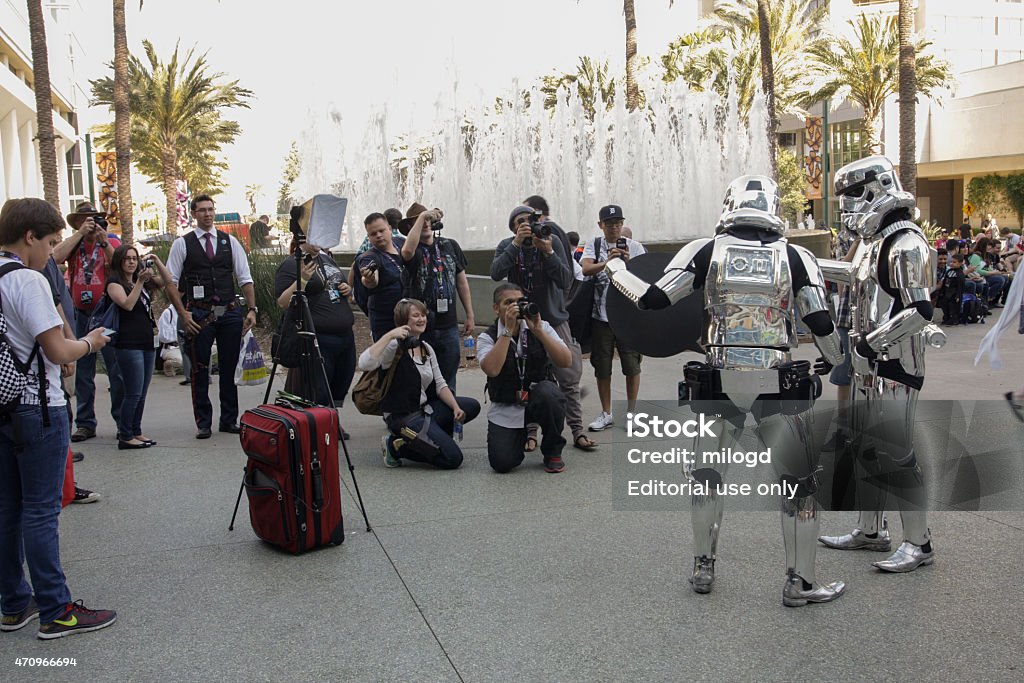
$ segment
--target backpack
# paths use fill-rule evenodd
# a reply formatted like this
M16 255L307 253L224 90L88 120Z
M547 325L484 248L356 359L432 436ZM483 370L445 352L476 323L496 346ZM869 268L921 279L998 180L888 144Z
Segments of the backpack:
M28 371L34 359L38 362L38 379L40 404L43 409L44 424L49 425L46 396L47 385L44 361L38 342L35 343L27 361L23 363L18 360L14 349L7 337L8 326L2 305L2 296L0 296L0 417L8 418L20 404L22 395L28 383ZM26 267L16 261L0 266L0 278L10 272Z
M961 323L984 323L984 309L978 297L973 293L965 293L962 295L961 316Z
M574 280L566 305L566 309L569 316L569 325L572 335L580 344L582 348L589 348L591 334L594 299L596 294L596 285L593 276L582 281ZM594 239L595 259L599 254L601 237Z
M361 414L381 416L383 412L381 405L383 399L389 390L401 356L404 351L400 345L390 367L386 371L380 367L363 373L353 389L352 394L353 403ZM423 350L426 355L426 349Z

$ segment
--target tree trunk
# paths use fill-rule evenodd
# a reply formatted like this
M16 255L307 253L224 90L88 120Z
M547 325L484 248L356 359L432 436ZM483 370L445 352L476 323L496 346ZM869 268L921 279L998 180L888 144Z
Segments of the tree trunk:
M880 134L880 112L874 112L865 110L863 122L864 134L867 139L869 150L871 155L878 155L882 153L882 144Z
M133 215L133 206L131 186L131 153L128 58L129 56L126 37L125 0L113 0L114 47L114 95L116 168L118 201L122 237L122 241L127 244L134 244Z
M624 0L624 9L626 32L626 102L628 111L635 111L639 106L639 89L636 80L637 47L636 32L636 20L633 0Z
M768 117L767 129L771 167L771 177L777 181L778 175L778 147L777 132L779 125L776 111L773 61L768 4L768 0L757 0L760 46L762 85L766 101Z
M177 213L177 183L178 178L176 154L173 149L164 149L162 166L163 174L163 186L167 216L167 231L174 235L178 234Z
M45 200L60 211L60 200L57 159L53 121L53 110L44 19L41 0L28 0L27 7L29 18L34 87L38 131L37 136Z
M911 0L900 0L898 24L899 36L899 116L900 150L899 175L904 190L916 195L917 166L916 157L916 93L917 89L915 65L916 57L913 39L913 28L914 18Z

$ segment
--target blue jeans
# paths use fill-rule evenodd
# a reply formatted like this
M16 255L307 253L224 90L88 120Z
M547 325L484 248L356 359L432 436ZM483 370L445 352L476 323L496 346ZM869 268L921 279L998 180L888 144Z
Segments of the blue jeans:
M13 413L13 422L20 422L22 449L16 448L15 423L0 426L0 608L5 615L16 614L26 607L34 591L42 623L51 622L60 616L71 599L59 557L58 516L61 510L62 487L70 437L70 429L65 406L48 408L50 427L44 427L41 407L37 405L22 405ZM27 560L32 586L24 578L23 564Z
M125 390L120 412L120 419L118 423L118 439L128 441L139 435L143 434L141 425L149 386L153 374L155 361L155 349L142 350L134 349L114 349L123 379Z
M430 464L441 469L454 469L459 467L464 459L460 446L452 437L454 429L454 412L438 398L428 403L433 412L427 435L439 447L439 452L431 458L423 455L404 445L396 452L399 458ZM387 421L389 429L393 435L388 438L393 443L395 435L402 426L407 426L418 433L423 426L424 416L421 412L406 420L404 416L390 415ZM474 399L469 397L456 397L456 401L465 414L464 424L470 422L480 414L480 403Z
M238 416L238 396L234 378L235 369L238 361L242 335L242 315L236 307L202 329L197 336L187 338L185 349L191 360L191 387L194 417L197 428L212 428L213 407L209 397L209 369L212 347L215 341L218 347L220 424L226 426L236 424ZM212 314L208 310L192 309L191 313L195 321L200 323Z
M425 332L421 337L433 348L436 355L440 371L453 395L456 391L456 379L461 357L460 327L457 325L442 329L435 329Z
M96 354L88 354L77 361L75 382L76 402L76 427L95 430L97 426L94 403L95 397ZM110 388L111 415L116 425L119 421L120 409L124 395L124 387L113 348L109 343L101 351L107 371ZM76 338L84 337L88 332L89 313L77 310L74 323Z

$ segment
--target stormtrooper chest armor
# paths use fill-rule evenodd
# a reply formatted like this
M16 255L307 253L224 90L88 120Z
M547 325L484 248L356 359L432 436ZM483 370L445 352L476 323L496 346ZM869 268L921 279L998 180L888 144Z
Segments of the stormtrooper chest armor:
M739 239L731 235L722 235L715 239L712 258L705 286L706 325L701 343L711 353L711 347L733 347L791 349L796 346L795 323L791 268L784 238L768 244Z

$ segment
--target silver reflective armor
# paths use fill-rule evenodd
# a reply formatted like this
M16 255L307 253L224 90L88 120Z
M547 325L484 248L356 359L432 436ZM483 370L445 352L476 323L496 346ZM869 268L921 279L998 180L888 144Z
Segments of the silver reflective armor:
M702 344L707 352L713 347L768 348L789 350L797 346L791 271L784 239L766 245L725 234L715 238L711 263L705 283L705 307L707 315ZM712 364L721 368L733 366L775 367L787 354L768 354L777 360L767 365L760 361L752 361L749 354L742 360L729 361L734 354L717 354L722 362Z

